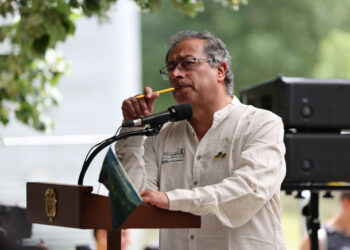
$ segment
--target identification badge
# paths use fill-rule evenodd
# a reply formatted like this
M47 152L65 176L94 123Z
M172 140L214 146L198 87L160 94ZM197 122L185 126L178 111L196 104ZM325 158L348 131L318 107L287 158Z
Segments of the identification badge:
M175 152L164 152L161 160L162 164L165 164L175 162L183 162L184 160L184 148L177 148Z

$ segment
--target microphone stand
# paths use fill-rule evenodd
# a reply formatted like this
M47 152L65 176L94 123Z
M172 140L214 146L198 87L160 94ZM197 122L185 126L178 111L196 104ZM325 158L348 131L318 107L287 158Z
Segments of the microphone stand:
M119 135L115 135L107 139L93 151L92 152L89 156L84 163L78 179L78 185L83 185L83 180L86 172L90 164L96 155L104 148L114 142L127 137L134 136L146 135L147 136L154 136L158 134L163 124L152 124L151 127L140 130L134 131L130 131Z

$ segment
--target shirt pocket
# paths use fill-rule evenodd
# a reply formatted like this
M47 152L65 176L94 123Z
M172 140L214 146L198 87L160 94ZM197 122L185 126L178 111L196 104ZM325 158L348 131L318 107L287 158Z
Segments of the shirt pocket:
M204 163L203 161L201 172L201 185L209 185L216 184L220 182L224 179L230 176L230 166L229 161L230 161L229 157L223 158L215 158L215 156L212 157L203 159Z
M168 162L161 164L160 175L160 191L164 192L176 189L189 189L186 170L184 165L184 161L174 161L172 162Z

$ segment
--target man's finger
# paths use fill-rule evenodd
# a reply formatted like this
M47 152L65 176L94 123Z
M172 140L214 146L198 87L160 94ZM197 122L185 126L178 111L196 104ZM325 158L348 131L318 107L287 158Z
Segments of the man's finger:
M144 116L152 115L150 114L152 113L151 110L149 110L147 101L144 99L140 99L142 100L139 100L140 107Z
M147 194L152 190L148 189L145 189L147 190L142 191L139 193L141 197Z
M154 92L153 92L151 96L149 96L151 97L146 99L147 103L148 109L151 113L153 112L153 108L155 100L158 98L159 94L160 93Z
M127 121L131 119L134 119L136 117L136 113L134 107L132 105L130 98L128 99L126 99L123 103L122 107L123 117L125 121Z
M141 118L139 117L143 117L143 112L141 107L140 104L139 100L135 99L137 98L133 98L132 97L131 102L136 114L136 117Z
M152 97L153 89L148 86L147 85L144 89L144 94L146 99L147 98L148 99Z

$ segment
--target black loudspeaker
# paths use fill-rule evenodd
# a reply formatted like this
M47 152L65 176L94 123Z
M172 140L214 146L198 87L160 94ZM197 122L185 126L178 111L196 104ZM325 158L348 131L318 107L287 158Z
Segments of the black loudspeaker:
M280 76L273 80L244 89L240 92L240 96L243 102L257 107L269 110L282 117L286 131L285 137L287 173L284 182L293 183L305 183L350 181L350 134L341 134L341 131L350 128L350 80L332 79L334 80L304 78L296 77L286 77Z
M258 107L272 111L282 118L286 128L298 128L306 130L312 129L327 130L347 129L350 128L350 80L330 79L316 79L292 77L284 77L280 76L275 79L240 91L240 96L243 102Z
M284 182L323 182L350 181L350 155L349 151L350 147L350 134L324 133L286 133L285 137L286 153L285 157L287 166L287 173Z

